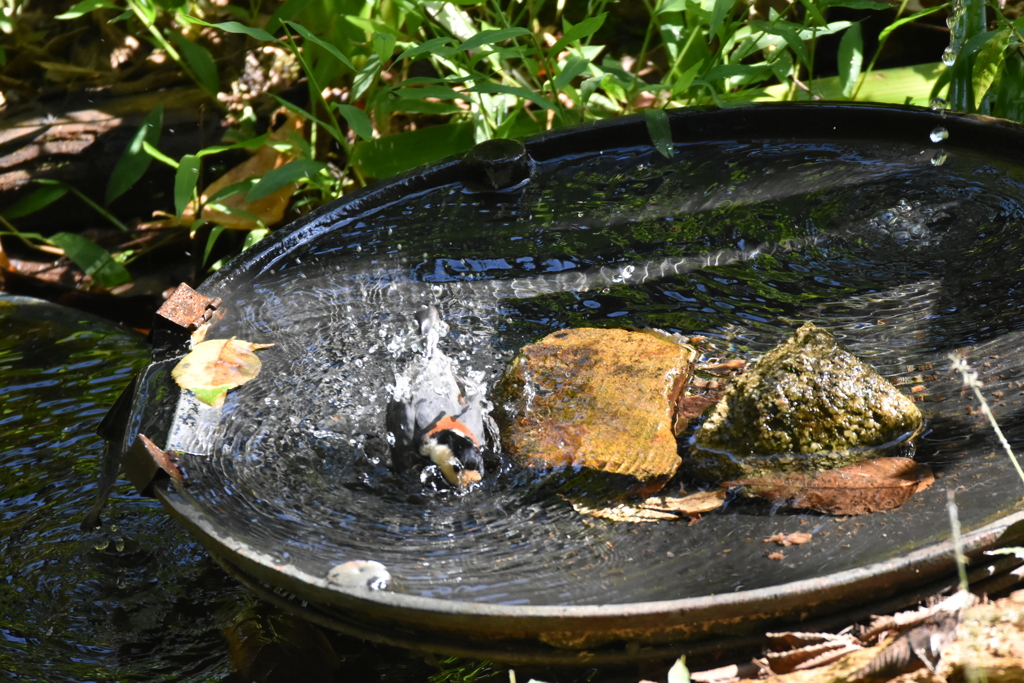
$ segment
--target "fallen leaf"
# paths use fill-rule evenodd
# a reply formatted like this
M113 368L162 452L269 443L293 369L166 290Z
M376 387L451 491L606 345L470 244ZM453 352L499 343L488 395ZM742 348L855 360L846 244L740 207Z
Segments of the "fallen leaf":
M768 538L763 540L763 543L774 542L782 546L801 545L810 541L813 537L811 533L796 532L789 534L784 534L780 532L775 534Z
M708 407L718 402L726 390L722 389L712 390L702 394L686 395L680 395L676 402L676 411L673 426L673 432L678 436L688 429L695 419L700 417Z
M776 551L767 555L767 558L771 560L778 561L782 560L785 557L783 553Z
M203 190L200 200L203 206L201 216L202 220L238 230L251 230L276 224L282 220L292 196L299 187L297 182L290 183L268 196L247 202L245 190L217 199L216 206L208 205L208 201L224 189L250 179L257 178L294 160L291 154L278 151L273 144L288 142L291 135L303 139L304 119L291 111L279 110L284 122L268 134L266 144L259 147L253 155L215 180ZM196 207L194 202L190 202L180 217L160 212L153 213L158 220L139 226L144 229L193 225L196 220Z
M767 652L765 658L771 670L775 675L819 667L835 661L849 653L863 648L862 644L850 634L811 633L797 632L766 633L774 651Z
M693 519L699 518L701 514L715 510L722 506L726 496L725 490L699 492L678 498L663 496L653 496L633 504L621 503L604 507L590 506L576 500L570 500L576 512L614 521L631 522L668 521L686 517Z
M812 474L787 474L774 477L759 477L724 483L727 487L744 486L748 493L773 501L787 501L792 507L812 509L837 515L858 515L892 509L899 506L916 493L929 487L935 481L931 470L908 458L888 457L867 460L844 467Z
M172 370L172 377L180 387L192 392L200 401L219 409L223 404L226 392L231 389L243 385L258 375L262 365L255 353L256 350L273 346L273 344L259 344L230 338L205 341L196 345Z

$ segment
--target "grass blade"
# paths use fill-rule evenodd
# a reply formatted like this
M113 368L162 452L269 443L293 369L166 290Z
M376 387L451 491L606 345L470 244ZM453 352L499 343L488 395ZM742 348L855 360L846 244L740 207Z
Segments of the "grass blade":
M126 150L113 169L106 191L105 202L108 205L134 185L145 173L153 158L143 149L143 141L147 142L154 147L158 145L162 128L163 106L159 105L145 119Z
M99 285L108 289L131 281L131 277L127 270L119 263L113 259L109 252L83 236L72 233L60 232L48 238L51 243L64 250L66 255Z

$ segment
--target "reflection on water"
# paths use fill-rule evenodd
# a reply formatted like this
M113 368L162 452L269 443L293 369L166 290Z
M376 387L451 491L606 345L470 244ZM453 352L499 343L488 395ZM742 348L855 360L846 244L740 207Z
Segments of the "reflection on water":
M83 514L92 504L104 445L94 431L105 412L147 355L142 338L94 317L54 305L18 297L0 296L0 553L0 594L5 618L0 629L0 669L25 681L116 680L217 680L230 671L220 628L228 624L248 598L154 501L140 499L122 486L115 492L100 528L89 533L78 530Z
M987 363L982 379L1014 392L999 409L1011 439L1019 438L1020 331L1024 326L1022 194L1018 171L959 154L934 167L918 147L831 144L724 143L680 145L671 163L647 147L561 158L538 164L538 178L519 193L496 199L449 184L388 204L323 234L250 282L232 282L232 290L205 292L225 299L224 315L210 335L277 344L264 354L261 377L230 395L223 414L199 439L174 441L190 483L185 495L233 535L316 577L345 560L377 560L389 567L395 592L465 601L541 605L605 604L691 597L770 586L870 564L945 538L945 487L956 482L968 530L1008 512L1008 463L991 458L988 433L977 431L945 356L958 348ZM712 337L726 353L754 359L809 320L831 331L896 384L915 386L930 428L918 452L946 480L894 512L858 520L775 514L752 503L735 502L693 526L664 523L638 528L579 517L561 500L529 497L513 467L489 480L478 494L463 497L419 492L388 471L383 412L396 369L410 361L416 347L408 316L426 301L438 305L452 329L441 345L461 370L493 383L514 351L554 330L570 326L651 327ZM819 543L788 549L786 562L765 562L761 539L808 526Z
M0 610L0 679L52 683L76 681L204 681L230 683L302 681L424 681L437 670L416 655L322 631L261 604L229 577L156 501L137 497L126 483L115 490L99 529L82 533L78 526L95 498L103 447L95 428L128 379L149 357L141 337L93 316L36 300L0 294Z

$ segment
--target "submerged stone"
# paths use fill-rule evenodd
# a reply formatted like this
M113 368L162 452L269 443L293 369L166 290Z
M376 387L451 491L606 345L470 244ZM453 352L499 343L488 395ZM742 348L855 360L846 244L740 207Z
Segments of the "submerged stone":
M830 333L808 322L793 337L772 350L730 386L696 434L687 469L706 481L767 476L783 473L811 473L844 466L881 455L904 454L924 422L915 403L869 366L844 349Z
M649 495L660 490L681 464L672 424L676 400L690 377L696 351L658 334L614 329L577 328L556 332L520 350L496 388L496 413L504 449L522 465L559 474L560 491L576 501L582 497L595 504L629 495Z

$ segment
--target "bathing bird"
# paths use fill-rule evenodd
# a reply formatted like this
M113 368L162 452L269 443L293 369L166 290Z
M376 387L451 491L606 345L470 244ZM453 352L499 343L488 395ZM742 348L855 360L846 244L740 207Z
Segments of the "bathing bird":
M483 449L497 442L497 428L489 413L491 407L485 396L484 387L455 374L451 360L438 346L441 324L439 312L434 306L426 306L415 314L418 332L423 339L423 350L401 374L396 374L394 394L386 409L386 426L392 437L392 467L397 471L435 466L452 486L464 489L481 480L484 474Z

